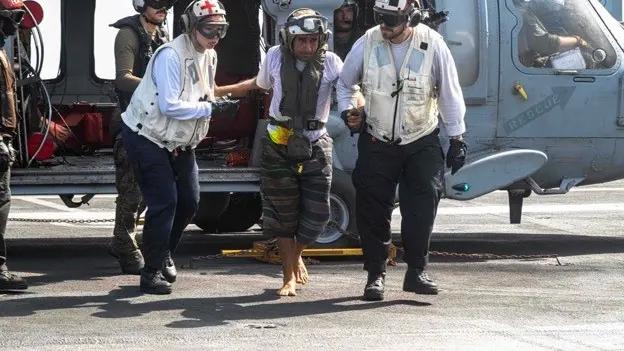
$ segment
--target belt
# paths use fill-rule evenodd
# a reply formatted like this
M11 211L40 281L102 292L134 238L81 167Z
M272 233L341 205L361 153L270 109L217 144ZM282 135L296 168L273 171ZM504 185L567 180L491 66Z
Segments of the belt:
M325 125L325 123L319 120L307 120L304 129L309 131L313 131L323 129ZM292 123L293 125L293 123L292 119L291 119L287 121L279 121L272 117L269 117L269 124L271 125L283 127L289 129L293 129Z

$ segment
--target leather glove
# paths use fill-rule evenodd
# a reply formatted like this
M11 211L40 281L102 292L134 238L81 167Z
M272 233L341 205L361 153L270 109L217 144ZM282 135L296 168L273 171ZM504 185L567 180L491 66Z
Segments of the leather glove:
M13 163L17 161L17 151L14 147L11 141L7 145L8 151L9 149L9 153L11 164L12 167Z
M353 108L349 110L346 110L341 113L341 118L344 122L351 132L352 137L356 133L361 133L364 129L366 119L366 115L363 107L359 108Z
M224 98L219 98L211 103L212 105L212 116L219 115L228 118L234 118L237 114L239 107L239 100L232 100Z
M2 141L0 139L0 173L3 173L8 171L12 162L12 156L10 151L6 144Z
M467 144L463 140L457 139L450 139L450 143L448 151L446 157L446 164L447 168L451 168L451 174L455 174L458 170L462 168L465 162L466 155L467 151Z

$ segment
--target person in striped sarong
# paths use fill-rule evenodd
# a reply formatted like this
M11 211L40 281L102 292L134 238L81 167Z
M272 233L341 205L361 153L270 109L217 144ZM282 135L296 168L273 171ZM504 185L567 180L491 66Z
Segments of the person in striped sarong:
M252 89L272 90L273 94L269 111L270 121L262 146L261 177L261 189L263 200L263 230L266 235L277 236L284 277L282 286L276 292L281 296L296 296L297 284L307 284L308 273L301 257L303 250L317 239L325 229L330 217L329 201L332 173L332 155L333 143L325 127L329 115L332 91L342 69L343 62L335 53L326 51L329 32L327 19L315 10L302 8L291 13L280 34L281 45L271 47L261 65L258 76L230 87L236 96ZM298 149L292 140L297 139L304 144L303 149L307 155L293 155Z

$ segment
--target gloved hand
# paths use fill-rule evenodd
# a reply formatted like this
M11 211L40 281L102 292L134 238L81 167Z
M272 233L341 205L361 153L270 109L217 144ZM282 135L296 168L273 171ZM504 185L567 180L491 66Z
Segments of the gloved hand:
M0 173L4 173L4 172L8 171L12 161L12 156L10 151L6 144L0 139Z
M459 139L452 139L451 137L449 148L446 157L446 166L451 169L451 174L455 174L458 170L462 168L465 162L466 155L467 151L467 144L463 140Z
M227 118L234 118L238 112L239 106L239 100L232 100L225 98L219 98L211 103L212 105L212 116L216 115L220 115Z
M358 108L353 108L349 110L346 110L341 113L341 118L347 126L351 132L351 135L362 132L366 119L366 115L363 107Z

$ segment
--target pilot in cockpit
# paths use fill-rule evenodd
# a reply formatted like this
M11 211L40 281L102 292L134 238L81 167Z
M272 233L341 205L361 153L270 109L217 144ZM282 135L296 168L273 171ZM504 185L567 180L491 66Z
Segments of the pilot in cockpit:
M588 47L587 41L581 36L566 30L562 19L565 15L565 0L514 0L514 4L523 12L523 25L518 40L518 46L520 62L527 67L545 67L567 69L583 69L587 68L581 49Z

